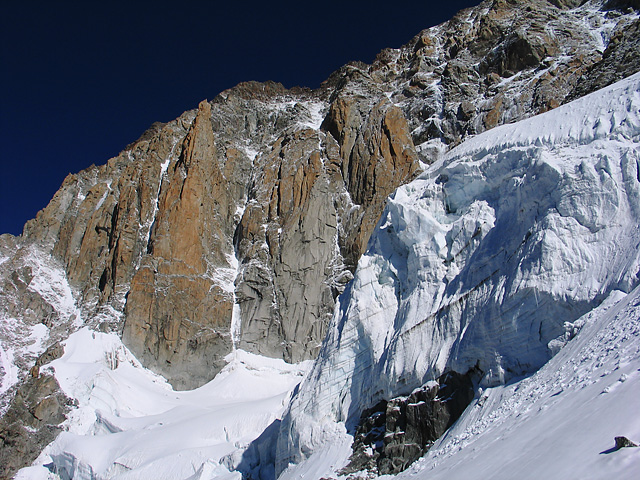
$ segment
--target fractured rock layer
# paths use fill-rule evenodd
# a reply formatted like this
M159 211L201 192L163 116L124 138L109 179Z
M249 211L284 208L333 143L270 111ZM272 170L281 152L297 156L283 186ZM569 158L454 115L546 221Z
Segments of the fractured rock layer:
M399 473L424 454L437 439L458 419L474 397L474 389L471 379L473 372L463 375L452 371L441 376L437 380L413 391L410 395L381 401L375 406L363 412L354 436L353 453L348 464L340 473L348 474L364 470L381 475Z

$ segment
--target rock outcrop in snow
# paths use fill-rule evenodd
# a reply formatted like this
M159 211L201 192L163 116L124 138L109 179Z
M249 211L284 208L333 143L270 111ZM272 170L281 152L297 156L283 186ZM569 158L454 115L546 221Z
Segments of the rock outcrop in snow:
M381 400L408 393L450 369L464 374L474 367L482 372L481 387L493 386L541 367L553 354L548 344L564 333L579 316L592 309L614 290L631 291L640 279L640 73L628 79L545 114L481 134L454 149L415 180L392 195L355 274L355 278L336 309L325 343L310 375L304 380L283 421L279 443L279 472L291 462L299 462L323 444L338 422L352 429L362 411Z
M472 378L473 374L462 375L450 370L434 381L414 390L408 395L382 401L362 413L358 426L354 434L353 453L347 466L339 472L345 475L365 470L371 474L395 474L405 469L427 451L432 444L444 434L449 427L455 423L473 399L475 392Z

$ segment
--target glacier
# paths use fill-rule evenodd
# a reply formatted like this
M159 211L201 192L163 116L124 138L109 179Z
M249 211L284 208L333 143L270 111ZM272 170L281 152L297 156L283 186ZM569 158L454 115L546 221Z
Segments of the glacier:
M428 167L416 180L393 193L355 273L355 278L339 300L318 358L293 398L284 417L278 441L276 470L286 478L299 478L295 465L315 456L329 445L347 441L362 411L378 401L406 394L450 369L464 374L472 369L481 372L479 388L495 387L540 369L579 327L578 319L601 304L613 291L632 292L640 279L640 73L537 117L494 129L465 141Z
M616 290L598 307L581 318L582 332L534 375L512 383L479 391L478 397L452 429L439 440L423 458L396 478L403 479L427 478L431 480L458 478L491 478L496 480L553 478L634 479L640 467L640 448L614 449L614 436L624 436L637 439L640 434L640 422L638 414L640 393L640 287L636 287L629 295Z
M614 436L640 437L640 425L637 400L640 396L640 285L629 294L616 290L598 306L577 321L583 328L558 354L534 374L503 385L478 390L478 395L454 426L433 445L425 456L397 476L383 476L378 478L410 480L476 478L537 480L543 478L635 479L640 465L640 448L614 448ZM345 461L344 451L337 450L341 443L335 441L326 448L317 450L306 460L286 470L279 478L289 480L304 478L346 478L336 474ZM348 478L369 478L366 471Z

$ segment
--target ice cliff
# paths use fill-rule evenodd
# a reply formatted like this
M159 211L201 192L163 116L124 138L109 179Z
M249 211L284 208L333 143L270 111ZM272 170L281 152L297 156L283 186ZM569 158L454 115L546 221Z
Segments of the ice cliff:
M612 290L632 291L640 279L640 74L542 115L478 135L450 151L415 180L393 193L347 291L341 296L319 356L309 376L303 381L285 416L278 444L278 471L299 462L353 428L363 410L379 401L407 393L448 370L464 373L474 368L481 372L481 387L493 386L537 369L549 360L576 319L599 304Z

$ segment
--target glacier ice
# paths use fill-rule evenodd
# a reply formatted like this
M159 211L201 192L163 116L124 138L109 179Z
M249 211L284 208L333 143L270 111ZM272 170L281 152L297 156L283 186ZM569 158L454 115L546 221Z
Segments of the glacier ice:
M475 367L483 372L482 387L499 385L513 377L539 369L551 356L550 341L565 334L565 326L595 307L614 290L629 292L638 284L640 271L640 73L618 83L537 117L497 128L466 141L425 170L419 178L393 193L355 273L355 278L339 301L318 359L294 396L282 423L278 445L277 472L305 459L327 442L345 435L364 409L381 399L403 394L451 369L464 373Z

